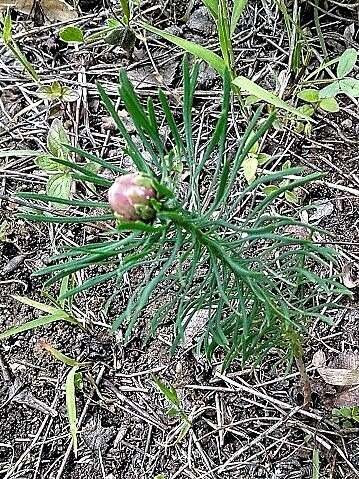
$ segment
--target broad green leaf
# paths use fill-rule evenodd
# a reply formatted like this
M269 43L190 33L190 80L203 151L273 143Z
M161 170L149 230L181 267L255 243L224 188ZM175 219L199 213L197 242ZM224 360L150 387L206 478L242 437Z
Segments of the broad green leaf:
M50 176L46 187L46 191L49 196L57 197L58 198L69 199L70 197L72 181L72 174L68 173L55 174L57 175ZM66 206L58 203L52 205L56 205L57 208L66 208Z
M60 30L59 35L60 39L65 42L67 43L74 44L80 44L84 42L84 37L82 29L76 26L70 26L72 25L64 27Z
M232 37L234 33L241 16L248 2L248 0L234 0L234 3L232 12L230 28L230 33Z
M21 325L12 327L0 334L0 340L16 335L20 333L34 329L38 327L44 326L53 322L61 320L65 320L67 319L62 312L58 310L57 313L43 316L34 320L29 321Z
M35 163L41 170L49 172L57 172L64 169L63 165L61 165L55 162L50 158L46 155L42 155L37 157L34 161Z
M345 78L339 81L340 88L340 93L343 93L351 97L359 97L359 80L354 78Z
M319 98L319 91L315 89L311 88L307 89L305 89L301 91L297 94L297 97L302 100L305 101L312 103L318 102Z
M144 22L140 22L141 26L149 31L158 35L183 49L189 53L205 61L215 70L220 74L223 75L226 68L226 64L224 60L218 55L212 51L202 46L195 43L156 28Z
M78 367L74 366L67 375L65 387L66 399L66 404L68 417L72 439L74 454L77 458L77 451L78 447L77 438L77 412L76 407L75 384L75 377Z
M62 144L68 144L70 143L68 135L62 124L61 120L55 118L50 127L47 138L47 144L48 148L52 155L59 158L66 158L68 151Z
M79 98L79 93L72 89L72 88L65 86L63 86L62 89L61 100L63 100L65 102L73 102L78 100Z
M324 111L333 112L338 112L340 109L339 105L336 99L332 97L333 98L326 98L322 99L319 103L320 108L324 110Z
M248 183L251 183L255 178L258 166L258 164L257 155L249 154L247 158L243 161L242 166L244 174L245 177Z
M254 95L264 101L280 109L283 109L301 118L307 119L311 118L309 117L287 103L271 92L265 89L257 84L251 80L243 76L238 76L233 82L236 86L248 92L249 94Z
M334 82L321 89L319 92L319 97L320 99L334 97L341 91L340 82L338 81L334 81Z
M337 67L337 76L338 78L342 78L348 75L353 69L355 65L357 60L358 54L357 50L353 48L348 48L350 49L346 49L340 57L339 60Z

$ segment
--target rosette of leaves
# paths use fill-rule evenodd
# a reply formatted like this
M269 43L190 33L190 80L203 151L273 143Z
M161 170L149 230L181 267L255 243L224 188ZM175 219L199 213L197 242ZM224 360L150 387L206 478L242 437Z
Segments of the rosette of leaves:
M98 90L102 100L112 117L124 142L125 153L130 157L136 170L151 177L159 196L156 206L156 217L152 222L130 221L117 221L107 202L82 199L59 199L27 192L18 195L23 198L36 200L38 209L44 203L51 202L72 207L63 214L20 214L23 219L53 223L81 223L108 222L108 231L95 242L68 249L52 258L53 263L34 274L49 276L44 286L49 286L78 271L88 270L88 279L65 292L63 298L71 297L114 279L117 286L109 288L109 297L120 293L123 277L132 270L144 273L124 310L114 318L113 329L122 328L125 339L129 339L138 321L152 311L147 327L147 335L154 335L163 319L173 321L174 331L173 349L183 340L187 326L196 311L207 310L208 320L198 343L210 359L218 348L225 351L224 368L238 355L244 361L254 358L258 361L273 347L285 349L291 355L299 354L298 342L311 318L328 319L321 313L324 301L327 313L331 308L330 296L346 291L329 272L328 264L336 263L333 250L311 241L314 226L306 224L306 237L294 236L289 232L302 223L295 217L276 214L274 206L280 197L320 177L318 173L302 176L301 168L290 168L258 177L240 190L239 185L243 164L254 145L270 127L274 119L273 114L263 121L261 108L256 112L238 142L233 155L229 143L229 116L231 97L230 73L226 70L224 77L222 107L208 141L200 148L192 116L194 94L200 66L196 63L191 71L186 59L183 65L183 100L181 120L177 122L164 92L159 90L160 115L156 115L153 101L149 96L146 107L142 105L123 69L120 74L119 91L122 102L133 122L139 142L129 134L113 103L100 84ZM112 181L76 162L71 165L74 180L98 185L98 195L103 198ZM127 173L116 164L74 147L67 146L68 150L113 172L114 177ZM279 185L266 195L261 191L267 185ZM164 139L159 128L164 122L169 135ZM103 272L99 274L95 269L99 264ZM82 207L85 213L81 216L77 213Z

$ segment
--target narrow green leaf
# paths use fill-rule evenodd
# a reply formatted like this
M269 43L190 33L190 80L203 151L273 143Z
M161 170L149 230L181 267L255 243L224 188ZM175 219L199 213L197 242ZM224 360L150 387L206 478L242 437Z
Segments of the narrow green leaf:
M115 172L122 174L126 174L128 172L125 170L115 165L108 161L102 159L93 154L87 152L83 150L68 144L64 145L63 146L69 151L78 154L79 156L87 159L92 162L94 162L103 167Z
M168 386L162 382L159 378L153 377L154 382L157 387L169 402L175 406L179 407L180 405L180 401L178 397L177 393L174 387L172 386Z
M344 77L348 75L353 69L357 61L358 54L357 50L353 48L350 48L345 50L341 56L339 57L339 61L337 67L337 76L339 79Z
M218 0L202 0L203 3L210 12L214 18L216 21L218 17Z
M103 208L108 209L110 208L109 203L105 202L74 200L69 200L62 198L58 198L44 194L33 193L29 192L20 192L16 194L16 197L26 199L31 199L40 201L57 203L62 204L78 207L85 208L87 207L92 208Z
M241 89L243 89L249 93L249 94L254 95L264 101L280 109L283 109L303 119L310 120L310 117L309 117L287 103L271 92L270 92L252 81L243 76L239 76L232 82Z
M312 467L313 465L312 474L312 479L320 479L320 467L319 450L315 448L314 450L313 448L312 461Z
M42 303L32 300L29 298L24 296L12 295L12 298L21 303L27 305L51 315L57 314L59 313L59 309L51 306L44 303ZM61 311L64 316L69 316L63 311Z
M248 0L234 0L234 2L231 19L230 31L231 37L235 32L235 30L244 10L245 9L248 2Z
M73 448L75 457L77 457L77 451L78 447L77 438L77 412L76 407L75 384L75 377L78 367L73 367L68 374L66 380L65 388L66 398L66 404L68 417L72 439Z
M202 46L195 43L156 28L144 22L140 22L140 26L141 26L149 31L158 35L183 49L189 53L205 61L215 70L222 75L226 67L225 61L218 55L212 51Z
M67 217L39 215L33 214L21 213L17 215L18 218L25 219L29 221L34 221L47 223L70 224L74 224L95 223L101 221L107 221L115 219L113 214L104 215L100 216L81 216L77 217L71 216Z
M74 359L64 354L60 351L48 343L44 341L40 341L40 346L41 348L46 350L47 351L57 360L68 366L73 367L77 367L81 366L81 363L80 363Z
M130 19L131 13L129 2L128 0L120 0L121 7L125 18L127 21L127 23Z
M32 64L28 61L24 54L21 51L17 45L17 44L12 41L12 42L8 44L8 47L13 54L16 58L23 66L28 73L29 73L33 80L37 83L39 82L39 77L35 69Z
M34 320L32 320L21 325L12 327L0 334L0 340L2 340L20 333L31 330L38 327L44 326L53 322L61 320L67 320L67 315L60 311L55 314L47 315L48 316L43 316Z

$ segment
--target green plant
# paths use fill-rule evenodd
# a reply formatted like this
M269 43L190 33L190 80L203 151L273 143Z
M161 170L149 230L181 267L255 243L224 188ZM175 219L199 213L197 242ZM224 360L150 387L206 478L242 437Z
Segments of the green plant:
M334 408L332 411L332 417L334 421L342 423L344 427L349 427L349 428L353 427L353 422L355 423L359 422L359 409L358 405L353 407L346 407Z
M186 435L192 425L189 419L182 406L181 401L179 397L175 388L170 385L168 386L158 379L158 378L153 377L154 383L157 388L170 404L170 408L165 413L170 417L177 417L181 420L180 424L170 436L176 438L175 443L176 444L182 440Z
M37 73L35 69L32 64L28 61L26 57L21 51L17 44L14 40L12 36L12 29L13 27L11 17L8 10L5 15L0 17L1 34L1 38L5 46L9 49L12 54L17 60L25 69L32 79L37 83L39 82L39 78Z
M171 138L164 142L160 133L152 99L143 107L124 71L120 73L119 93L137 131L141 146L128 133L112 102L102 87L98 85L100 96L112 116L125 143L125 152L132 159L135 169L150 177L157 193L155 218L152 222L132 221L117 221L107 202L56 198L30 192L18 193L19 197L37 201L37 209L45 202L70 206L63 214L41 214L23 213L18 216L27 220L66 224L107 222L108 230L98 242L72 248L52 258L53 264L38 271L35 275L52 275L45 283L47 287L80 270L95 268L93 276L62 294L61 299L70 298L100 284L114 280L109 295L115 297L124 274L132 270L142 272L142 278L124 310L114 320L113 329L124 328L124 339L129 339L138 320L151 304L152 311L147 334L154 335L163 318L174 317L175 336L172 351L183 340L186 327L195 311L208 309L208 322L199 343L210 358L219 347L225 351L224 368L239 355L243 362L253 358L258 362L272 346L285 349L289 356L293 354L288 335L300 340L311 317L329 320L322 313L321 299L325 302L328 310L336 305L327 302L329 294L347 293L334 276L327 276L328 263L335 263L335 251L312 242L311 234L317 228L306 223L307 239L292 236L288 230L293 225L302 225L297 219L274 213L277 198L321 177L318 173L301 176L301 168L290 168L258 177L243 189L239 188L238 180L242 166L252 147L270 127L274 119L273 114L258 126L262 110L257 111L235 148L233 157L226 154L234 148L229 143L230 74L225 70L222 109L209 141L200 156L195 146L198 139L193 137L192 106L199 66L195 65L191 73L186 59L183 68L183 128L177 125L165 94L160 90L159 99ZM92 183L108 189L113 182L79 164L51 157L56 162L74 168L73 177L76 181ZM68 151L103 166L117 175L126 173L116 165L67 144ZM287 181L264 197L260 193L261 187ZM178 171L179 164L190 173L188 183L181 181ZM71 207L87 209L83 216L75 215ZM100 274L95 270L98 265L108 269ZM252 195L255 201L245 202ZM105 214L96 213L101 208Z
M318 107L327 112L337 112L341 109L335 97L339 94L345 94L349 97L359 97L359 80L347 76L352 72L356 64L358 53L354 48L349 48L344 51L341 56L324 64L305 78L297 93L297 97L302 100L311 105L310 109L306 111L310 117ZM336 74L336 78L327 80L317 79L313 79L325 68L327 68L337 62ZM309 83L311 88L302 88L302 86ZM327 84L323 88L316 88L324 83Z
M160 36L207 63L222 76L226 70L230 72L233 90L237 95L243 90L263 101L277 108L285 110L296 116L308 120L308 117L301 111L295 108L271 92L262 87L253 81L243 76L237 76L234 67L234 62L232 38L241 16L247 4L247 0L234 0L232 9L231 11L227 0L203 0L203 2L210 12L214 19L216 24L221 56L211 50L200 45L154 27L144 22L137 23L147 30Z
M61 362L71 368L67 376L65 386L66 404L75 457L77 455L77 425L76 398L75 394L76 388L82 389L82 373L78 370L89 363L81 363L58 350L46 341L40 340L38 344L39 349L45 350L51 354L56 360ZM30 298L19 296L13 296L14 299L47 314L18 326L11 327L0 334L0 341L13 336L36 328L45 326L51 323L62 320L81 327L80 323L64 310L64 302L55 300L48 295L54 306L32 300ZM67 280L63 280L61 286L60 291L65 292L67 289Z
M111 45L119 45L129 52L133 49L135 39L135 35L132 26L132 22L134 14L134 4L135 2L127 0L120 0L119 10L116 13L115 17L111 17L106 20L106 24L97 31L87 36L80 27L71 25L63 27L59 32L59 38L66 43L73 44L80 44L85 43L89 44L101 40Z

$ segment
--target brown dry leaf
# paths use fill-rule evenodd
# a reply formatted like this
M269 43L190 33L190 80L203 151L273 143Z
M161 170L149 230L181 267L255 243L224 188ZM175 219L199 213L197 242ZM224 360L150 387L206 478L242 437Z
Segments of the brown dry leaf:
M313 357L313 363L316 367L319 374L326 383L337 386L350 386L359 384L359 355L351 351L347 351L339 354L335 361L328 368L326 365L326 359L324 351L317 351Z
M11 7L20 12L29 15L34 13L36 7L41 8L42 11L46 19L51 22L56 21L68 21L76 19L78 16L76 11L73 7L63 0L0 0L0 11Z

